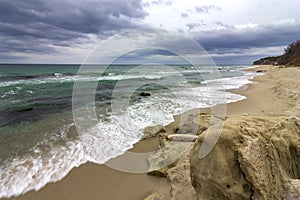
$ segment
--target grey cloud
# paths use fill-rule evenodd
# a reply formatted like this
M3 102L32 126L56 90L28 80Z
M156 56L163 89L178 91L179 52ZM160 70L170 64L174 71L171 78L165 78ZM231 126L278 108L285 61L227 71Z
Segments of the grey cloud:
M24 25L20 24L14 24L4 23L0 22L0 34L5 36L16 37L26 37L46 39L55 40L69 40L75 38L82 37L84 36L80 33L73 31L71 31L53 26L48 24L40 23Z
M191 37L202 46L211 55L212 55L216 62L226 64L224 63L231 64L235 63L237 64L250 63L254 60L266 55L269 56L269 52L263 50L270 48L279 50L288 44L299 39L300 25L300 21L294 21L294 22L259 25L257 27L239 28L228 25L221 22L216 24L221 25L225 28L206 31L202 30L193 33ZM200 55L199 49L195 49L187 45L186 39L179 37L175 33L172 35L165 35L164 37L160 37L159 42L159 46L163 46L166 50L175 48L183 55L191 54L192 55ZM156 51L149 52L139 52L139 56L136 57L147 57L147 54L151 55L156 54L167 56L169 55L161 51ZM140 34L144 36L155 37L150 34L150 31ZM136 35L135 38L139 38Z
M156 5L159 6L157 5L162 6L169 6L173 4L172 1L168 0L164 1L165 0L153 0L155 1L151 1L152 6L153 5Z
M200 22L194 23L189 23L185 25L189 28L190 31L192 31L195 29L198 29L207 25L208 24L205 24L203 20L198 21Z
M73 39L86 38L86 34L92 34L109 35L116 31L128 28L133 28L139 25L131 20L144 18L147 14L143 9L141 0L131 0L127 1L121 0L108 1L110 0L92 1L75 1L67 0L63 1L53 0L49 1L35 0L17 1L19 0L0 0L0 52L22 52L26 51L49 52L55 51L49 45L64 46L72 45Z
M138 58L141 62L143 60L148 62L152 62L148 60L149 58L150 57L154 55L160 55L166 57L170 56L174 56L175 54L166 50L158 49L138 49L140 50L136 50L124 55L120 56L115 62L120 63L125 63L129 61L133 61L133 62L137 60Z
M161 0L155 0L150 2L152 3L150 4L156 5L160 5L164 2Z
M19 61L24 62L25 59L26 61L26 57L13 55L9 55L5 53L0 53L1 63L9 63L13 60L15 61L13 62Z
M181 17L184 18L188 18L190 16L186 13L181 13Z
M248 28L240 29L234 28L230 26L227 29L219 30L204 31L194 34L194 38L209 52L221 55L223 54L232 53L237 55L248 50L255 49L255 48L260 49L268 47L274 47L285 46L294 41L299 40L300 25L300 21L295 21L294 23L278 24L273 24L261 25L254 28ZM267 51L264 55L268 55ZM254 52L248 52L253 54Z
M234 27L230 25L223 23L219 21L217 21L214 23L220 27L222 27L226 29L234 29Z
M142 5L142 7L149 7L150 5L150 3L148 2L143 2Z
M261 56L237 55L230 56L226 55L227 56L218 56L216 57L212 56L213 59L216 64L222 64L222 65L226 64L230 65L235 64L252 64L254 60L257 60L262 57Z
M173 4L172 1L169 0L164 3L166 4L164 5L169 6Z
M0 18L2 22L17 24L21 24L44 23L59 27L64 29L78 31L84 33L94 33L99 31L103 28L109 28L108 25L112 24L112 26L123 16L130 18L143 18L147 15L143 10L140 0L123 1L123 0L108 1L106 0L90 2L76 1L62 1L54 0L50 1L30 0L25 1L7 0L2 0L0 3Z
M24 53L49 54L57 52L52 48L49 48L49 40L34 38L30 36L26 36L22 37L22 40L19 40L14 37L10 37L6 36L5 38L1 36L0 35L1 47L1 53L11 53L9 52L16 53ZM64 44L64 42L59 42L60 45L64 45ZM67 44L65 44L65 45L69 45Z
M273 4L275 6L280 6L286 1L282 0L278 0L280 1L274 1Z
M214 5L204 5L202 6L196 6L195 8L196 12L200 13L201 14L207 14L211 12L212 11L219 11L223 10L221 8Z

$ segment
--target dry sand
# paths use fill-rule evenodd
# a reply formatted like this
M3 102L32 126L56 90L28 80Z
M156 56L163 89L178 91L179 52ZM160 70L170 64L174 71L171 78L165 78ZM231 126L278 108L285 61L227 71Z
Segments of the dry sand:
M227 105L227 116L236 115L246 114L265 115L300 115L300 106L299 102L300 96L300 67L260 66L260 67L249 69L247 70L251 71L266 70L265 75L255 77L252 84L248 84L246 90L239 91L233 92L247 97L247 99L233 103Z
M231 91L234 93L242 95L247 97L247 99L240 101L228 104L227 107L227 116L235 115L248 114L267 114L277 113L280 106L277 106L282 104L281 100L277 98L277 94L274 91L273 87L275 86L273 77L272 73L274 73L274 66L265 66L249 69L247 71L252 71L265 70L270 72L262 76L256 76L252 81L253 83L247 85L245 90Z
M44 188L37 192L32 191L16 198L10 198L11 200L15 199L20 200L39 200L43 199L52 200L77 200L81 199L90 200L98 199L109 200L141 200L153 193L159 193L165 196L164 199L170 199L169 193L170 189L170 185L166 178L153 177L145 174L130 174L117 171L103 165L96 165L91 163L87 163L73 170L62 180L56 183L47 184ZM226 105L227 107L227 116L246 114L278 114L299 111L299 107L297 107L297 101L300 97L292 92L292 97L289 93L288 98L284 98L287 94L280 93L280 84L288 84L292 81L295 89L299 82L300 72L300 68L282 68L270 66L249 69L253 71L259 70L267 70L266 75L253 78L254 83L248 85L246 90L233 91L235 93L243 95L248 99ZM158 140L154 138L149 140L144 140L135 146L135 151L142 152L155 149ZM176 122L168 126L169 131L176 126ZM287 99L292 102L287 104ZM179 119L178 115L176 118Z

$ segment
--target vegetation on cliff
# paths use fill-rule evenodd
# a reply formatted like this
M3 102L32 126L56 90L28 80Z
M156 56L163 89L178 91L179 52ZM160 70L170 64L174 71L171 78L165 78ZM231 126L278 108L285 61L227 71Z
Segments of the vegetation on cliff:
M276 65L295 66L300 66L300 40L296 41L296 42L289 44L287 48L285 48L285 51L283 55L275 57L266 57L256 61L254 61L253 65Z

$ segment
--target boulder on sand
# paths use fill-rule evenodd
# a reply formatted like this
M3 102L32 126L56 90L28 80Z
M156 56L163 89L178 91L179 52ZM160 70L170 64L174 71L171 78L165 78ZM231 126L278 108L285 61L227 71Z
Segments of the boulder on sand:
M164 126L160 125L154 125L156 126L151 126L147 127L143 130L143 134L142 139L146 139L149 138L154 137L161 132L162 132L166 131L164 130Z

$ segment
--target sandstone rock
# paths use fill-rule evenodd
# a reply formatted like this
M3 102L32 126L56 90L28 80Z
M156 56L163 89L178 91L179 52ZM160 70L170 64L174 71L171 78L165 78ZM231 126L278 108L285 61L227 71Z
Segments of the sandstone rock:
M168 140L173 141L189 142L193 142L197 140L196 139L199 137L197 135L185 134L171 134L167 136Z
M183 123L182 129L177 130L181 134L171 134L165 133L159 135L159 143L160 149L152 154L148 158L148 162L150 167L149 170L148 175L156 176L161 177L166 177L168 174L168 170L176 165L178 160L183 154L186 149L199 137L195 134L199 134L206 130L209 125L210 115L211 114L201 113L200 112L199 117L194 114L191 114L187 116L183 116L181 125ZM144 130L148 132L146 135L155 135L162 131L160 129L164 130L164 127L154 126L156 127L149 127ZM189 134L192 131L194 131L194 134ZM190 177L188 172L188 175L186 176ZM191 184L188 185L191 187ZM156 134L152 134L156 132Z
M272 117L241 116L243 117L232 117L227 119L224 125L222 133L217 143L211 152L203 159L199 159L199 151L204 139L204 134L200 135L193 148L190 155L192 183L197 193L199 199L231 199L235 200L244 199L284 199L299 199L299 189L297 187L300 176L300 118Z
M167 171L169 167L172 167L169 165L163 168L147 172L148 175L159 177L167 177Z
M142 139L151 138L149 137L154 137L161 132L164 132L164 126L160 125L156 125L154 126L146 127L143 131L143 135Z
M172 142L167 144L167 145L163 150L159 151L148 157L148 160L151 167L153 169L161 167L162 165L169 164L162 168L158 169L148 172L148 175L156 176L161 177L167 177L170 182L171 186L171 200L180 200L184 199L189 200L196 200L197 198L196 193L191 183L190 172L189 152L194 143L190 142L182 142L184 143L176 142L176 143Z
M167 170L167 176L170 182L171 186L171 200L197 200L196 192L192 186L191 182L190 173L190 168L189 155L192 144L189 145L191 146L187 148L187 149L179 159L175 166Z
M283 198L285 200L299 200L300 198L300 179L291 179L289 183L287 183L285 189L286 187L286 191Z
M159 137L159 147L162 148L168 145L170 141L168 139L168 134L160 134Z
M187 149L190 144L191 143L183 142L169 142L165 147L160 149L155 152L154 152L148 156L149 170L148 174L151 175L158 176L162 177L167 176L167 169L174 166L179 158L182 156L183 152Z
M200 134L208 128L211 120L211 115L206 113L200 113L199 115L197 114L191 114L185 117L184 114L179 125L174 132L178 134L189 134L198 135Z

